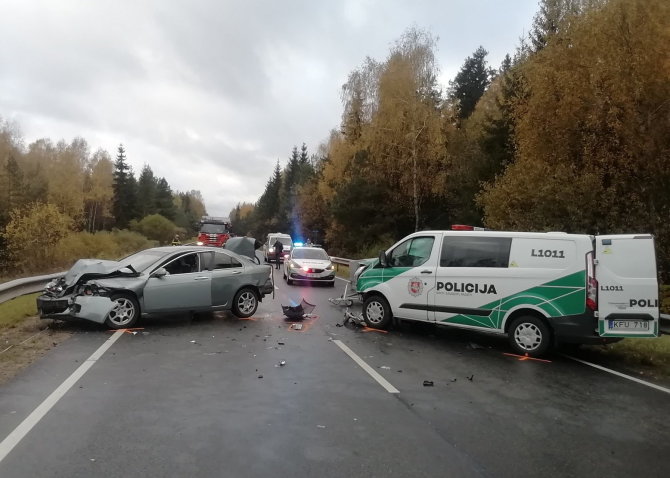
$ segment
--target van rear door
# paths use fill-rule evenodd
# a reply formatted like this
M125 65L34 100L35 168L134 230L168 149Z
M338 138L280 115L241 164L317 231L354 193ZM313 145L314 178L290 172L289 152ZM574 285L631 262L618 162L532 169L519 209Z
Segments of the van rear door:
M604 337L658 337L659 317L658 288L654 241L652 235L607 235L595 237L595 267L598 292L599 334Z

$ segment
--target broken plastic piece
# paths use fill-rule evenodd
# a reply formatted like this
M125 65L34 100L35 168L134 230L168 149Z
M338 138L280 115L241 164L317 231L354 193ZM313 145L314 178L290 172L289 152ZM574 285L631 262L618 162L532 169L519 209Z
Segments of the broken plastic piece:
M285 316L290 319L303 319L307 313L308 316L315 309L315 305L307 302L302 298L300 303L294 306L286 306L282 305L282 309Z
M434 382L429 380L424 380L423 382L423 386L427 387L431 387L434 386Z
M380 366L380 369L389 370L390 370L390 367L388 366L382 365L384 366Z

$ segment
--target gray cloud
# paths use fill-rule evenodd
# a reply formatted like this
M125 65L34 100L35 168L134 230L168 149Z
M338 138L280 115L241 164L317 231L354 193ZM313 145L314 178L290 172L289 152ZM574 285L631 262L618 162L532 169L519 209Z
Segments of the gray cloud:
M0 46L0 116L20 122L27 143L41 137L73 139L76 135L86 138L92 150L102 147L114 156L121 141L136 172L146 163L177 190L200 189L211 214L226 215L238 201L255 201L262 192L277 159L284 165L292 147L305 141L312 152L339 122L341 112L340 89L348 74L368 56L385 59L390 45L412 24L427 29L440 38L437 57L444 86L479 44L490 50L489 62L497 68L505 53L512 53L537 8L537 0L527 0L501 3L495 0L455 1L346 0L342 2L286 1L241 2L206 0L183 2L149 1L141 2L102 0L94 2L4 0L0 5L0 29L4 36Z

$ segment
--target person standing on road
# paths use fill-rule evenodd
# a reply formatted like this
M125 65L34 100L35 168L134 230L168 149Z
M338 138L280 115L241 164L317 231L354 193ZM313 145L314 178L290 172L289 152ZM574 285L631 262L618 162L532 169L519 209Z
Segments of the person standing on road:
M278 239L277 239L273 246L275 252L276 268L277 269L281 268L280 267L280 262L281 256L283 252L283 246L282 242Z

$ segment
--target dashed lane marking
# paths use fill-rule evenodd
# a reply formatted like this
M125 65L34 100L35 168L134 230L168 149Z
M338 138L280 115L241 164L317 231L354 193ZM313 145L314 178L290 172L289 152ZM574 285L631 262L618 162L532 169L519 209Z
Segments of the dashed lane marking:
M0 443L0 464L12 450L69 390L124 333L126 329L119 329L106 341L83 363L53 392Z
M397 389L363 360L346 345L339 340L333 340L332 342L334 343L348 355L356 363L384 388L390 393L399 393L399 390Z

